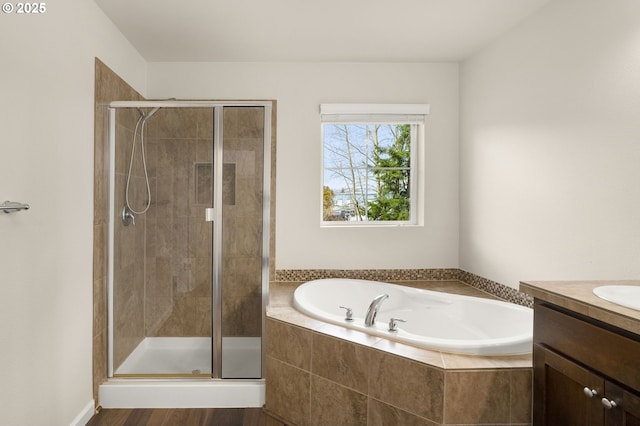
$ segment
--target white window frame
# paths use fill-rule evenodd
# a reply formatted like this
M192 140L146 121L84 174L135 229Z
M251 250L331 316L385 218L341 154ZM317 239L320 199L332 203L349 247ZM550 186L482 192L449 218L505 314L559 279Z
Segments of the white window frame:
M423 226L423 218L424 158L424 134L425 120L430 111L430 106L426 104L320 104L321 130L321 175L320 198L320 215L321 227L335 228L340 227L386 227L409 226ZM410 160L410 220L403 221L325 221L323 215L323 195L325 167L324 154L325 149L324 124L410 124L412 130Z

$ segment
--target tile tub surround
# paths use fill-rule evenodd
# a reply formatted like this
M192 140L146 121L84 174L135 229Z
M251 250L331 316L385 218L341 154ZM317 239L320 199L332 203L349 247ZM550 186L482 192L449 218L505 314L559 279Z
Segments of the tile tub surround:
M395 424L412 425L470 425L474 424L513 425L529 425L531 421L531 355L488 357L451 354L412 347L319 321L298 312L292 306L293 292L300 282L272 282L270 289L270 306L267 313L266 358L266 412L281 421L294 425L352 424L363 425ZM432 290L485 297L491 296L458 281L407 281L400 283Z

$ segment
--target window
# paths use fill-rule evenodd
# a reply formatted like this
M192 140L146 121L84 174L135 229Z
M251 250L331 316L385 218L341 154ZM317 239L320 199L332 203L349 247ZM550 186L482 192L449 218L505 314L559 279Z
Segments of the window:
M323 155L322 210L322 226L419 225L419 169L421 165L418 154L422 148L424 120L429 111L429 105L321 104Z

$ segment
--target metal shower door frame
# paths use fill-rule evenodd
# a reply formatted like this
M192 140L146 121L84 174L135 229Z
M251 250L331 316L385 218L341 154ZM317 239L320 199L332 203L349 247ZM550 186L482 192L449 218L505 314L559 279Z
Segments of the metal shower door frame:
M115 203L115 156L116 108L212 108L214 113L213 152L214 177L213 188L213 212L206 212L206 217L213 220L212 288L212 379L222 379L222 224L223 147L224 136L223 113L225 107L264 107L263 159L262 240L261 288L262 292L262 340L265 334L265 319L268 300L269 276L271 163L271 127L272 101L113 101L108 104L108 151L107 156L109 175L107 183L109 196L108 215L107 285L108 289L107 299L108 307L107 312L108 344L107 357L108 377L113 378L113 334L114 320L113 316L114 256ZM264 377L265 353L265 345L261 343L261 377Z

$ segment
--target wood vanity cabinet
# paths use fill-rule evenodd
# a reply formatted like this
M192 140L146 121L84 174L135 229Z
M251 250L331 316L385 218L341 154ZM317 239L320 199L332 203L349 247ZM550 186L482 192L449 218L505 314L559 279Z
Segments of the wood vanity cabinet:
M616 328L560 307L536 300L534 322L534 348L533 353L534 383L533 426L580 426L584 425L629 426L640 426L640 335Z

